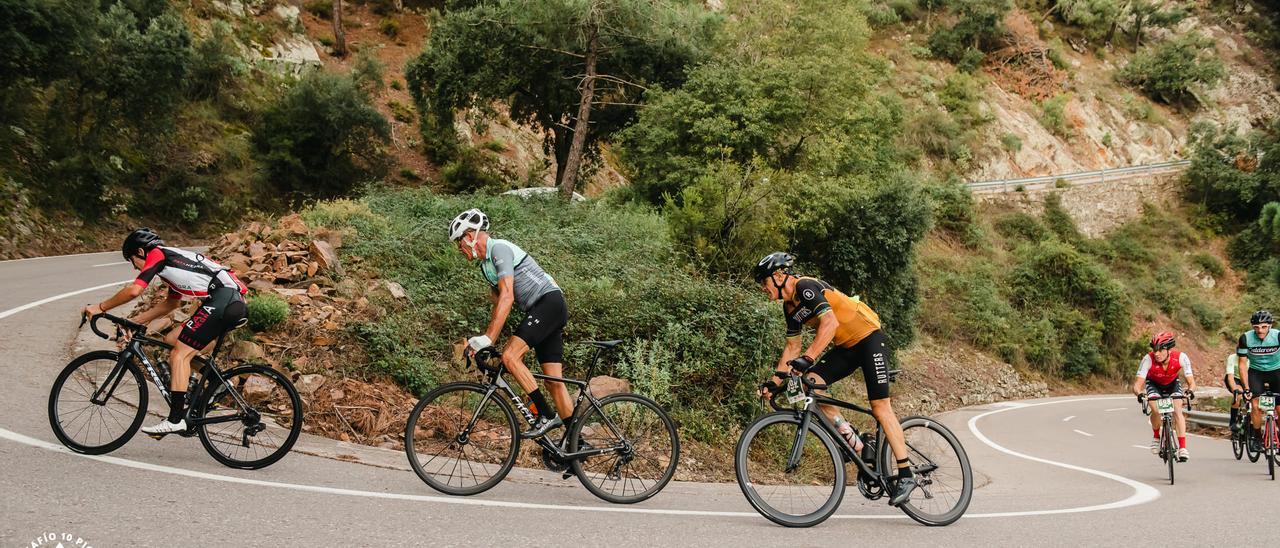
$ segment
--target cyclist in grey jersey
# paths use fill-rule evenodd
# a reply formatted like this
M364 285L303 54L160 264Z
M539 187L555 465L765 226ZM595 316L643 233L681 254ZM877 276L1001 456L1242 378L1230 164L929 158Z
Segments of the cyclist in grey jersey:
M450 224L450 237L468 260L479 261L482 275L490 285L493 304L491 320L484 333L467 339L468 351L473 353L496 343L513 305L517 305L525 316L503 349L501 357L504 366L520 387L528 393L536 415L536 422L530 430L521 434L526 438L537 438L564 424L560 416L572 416L573 403L563 383L546 381L555 404L554 408L548 404L533 375L524 364L523 357L532 347L545 374L558 377L563 376L563 330L569 317L562 291L552 277L545 272L530 255L511 242L489 237L488 218L479 209L470 209L457 216Z

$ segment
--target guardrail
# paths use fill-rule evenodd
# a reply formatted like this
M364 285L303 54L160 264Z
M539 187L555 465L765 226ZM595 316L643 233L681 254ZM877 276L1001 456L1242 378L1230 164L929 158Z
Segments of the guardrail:
M1187 421L1204 426L1229 428L1230 414L1190 410L1187 413Z
M1191 160L1178 160L1166 162L1057 175L975 182L966 183L972 193L986 193L1005 192L1021 189L1027 191L1045 189L1061 180L1074 185L1080 185L1100 183L1183 171L1191 164Z

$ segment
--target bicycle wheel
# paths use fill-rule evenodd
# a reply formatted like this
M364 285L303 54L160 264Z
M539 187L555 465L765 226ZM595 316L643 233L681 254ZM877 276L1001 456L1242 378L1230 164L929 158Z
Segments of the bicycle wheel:
M1230 426L1231 431L1230 435L1232 446L1233 454L1236 460L1242 460L1244 453L1244 447L1245 441L1242 434L1242 427L1238 432L1237 427L1241 427L1238 421Z
M586 489L596 496L611 503L628 504L640 502L653 496L666 486L675 473L679 457L679 441L674 423L658 404L640 395L626 393L610 395L600 400L599 407L589 406L579 412L568 433L568 447L570 452L591 448L615 447L615 451L572 461L569 465Z
M95 455L108 453L122 446L137 433L144 418L148 400L148 390L141 371L132 361L120 364L118 353L113 351L94 351L75 358L61 372L52 386L48 402L48 413L51 429L60 442L75 452ZM99 388L108 387L99 397L100 403L92 401Z
M908 501L898 507L914 520L927 526L946 526L958 520L966 511L971 501L973 485L972 471L967 454L959 441L949 429L929 417L911 416L901 420L912 468L919 486ZM896 461L889 443L885 441L879 451L879 462L883 468Z
M1268 472L1272 481L1275 481L1275 467L1277 439L1276 424L1272 418L1268 417L1266 425L1267 430L1265 450L1268 468Z
M474 495L490 489L504 478L512 467L517 457L520 441L515 414L498 396L497 391L489 395L489 388L475 383L462 382L444 385L428 393L414 408L406 424L405 448L408 459L415 473L432 488L451 495Z
M1173 432L1172 424L1169 424L1170 421L1166 421L1163 428L1162 439L1162 443L1163 447L1161 453L1167 464L1170 485L1173 485L1175 480L1174 469L1176 458L1177 447Z
M1245 431L1245 435L1244 437L1246 449L1246 455L1251 463L1256 463L1259 459L1261 455L1261 451L1255 451L1253 448L1253 439L1255 435L1252 428L1251 423L1246 423L1244 427Z
M304 414L301 399L295 387L282 373L265 365L247 365L234 368L222 374L226 382L221 384L216 377L207 377L201 381L201 401L192 411L194 420L211 422L200 422L196 429L203 446L214 459L226 466L241 469L259 469L275 463L289 452L301 432Z
M794 411L781 411L761 416L744 431L735 449L735 471L740 488L750 504L763 516L777 524L790 527L809 527L825 521L840 506L845 488L845 471L843 458L830 435L815 424L810 424L804 437L800 462L794 470L787 470L787 464L796 442L800 419Z

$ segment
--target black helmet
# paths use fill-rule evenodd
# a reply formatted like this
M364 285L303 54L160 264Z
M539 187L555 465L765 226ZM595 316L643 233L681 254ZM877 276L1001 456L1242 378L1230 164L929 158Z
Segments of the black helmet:
M164 245L164 241L155 233L150 228L144 227L135 230L125 239L122 248L122 253L125 259L128 260L135 255L139 249L145 250L149 250L154 247Z
M1250 322L1252 325L1263 324L1274 324L1274 319L1273 314L1266 310L1258 310L1252 314Z
M761 259L753 270L753 277L756 283L760 283L777 271L782 269L789 274L791 268L794 264L795 260L794 256L785 252L773 252Z

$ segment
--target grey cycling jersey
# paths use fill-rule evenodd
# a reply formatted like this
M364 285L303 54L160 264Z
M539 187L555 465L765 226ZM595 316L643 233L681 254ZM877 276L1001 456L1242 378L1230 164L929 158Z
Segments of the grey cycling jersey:
M496 288L499 280L504 277L512 276L515 301L519 309L526 312L545 294L560 290L554 279L541 268L534 258L513 243L501 239L489 238L487 244L485 258L480 264L482 274L491 287Z

